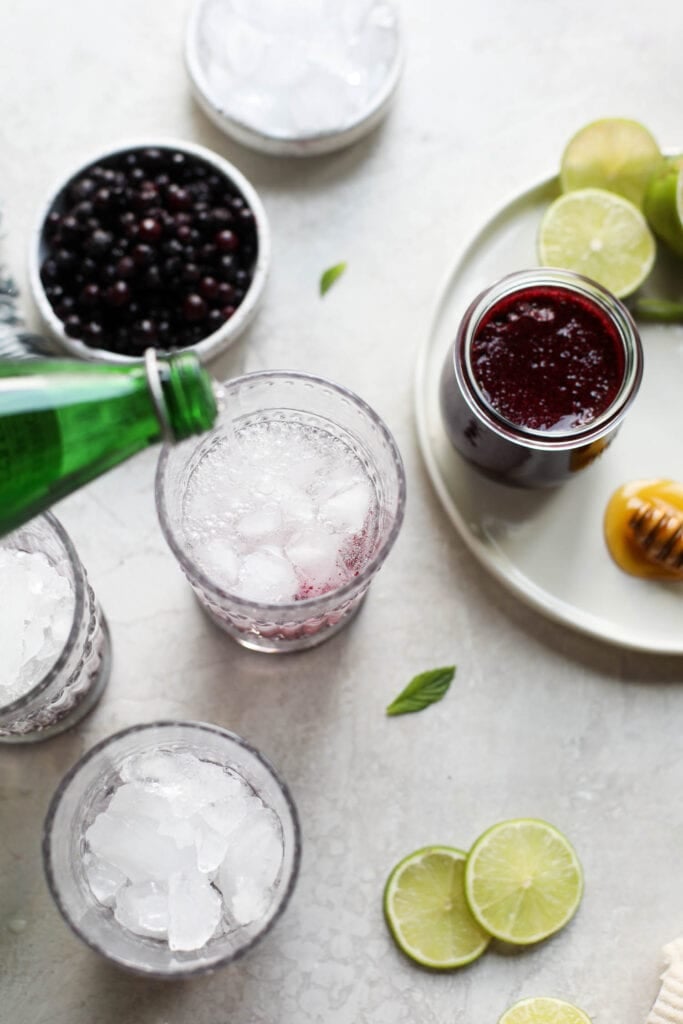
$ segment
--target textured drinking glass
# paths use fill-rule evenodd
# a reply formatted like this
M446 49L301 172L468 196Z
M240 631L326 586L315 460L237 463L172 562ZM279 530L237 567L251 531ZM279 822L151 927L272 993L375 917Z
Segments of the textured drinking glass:
M46 739L71 727L90 711L100 697L108 679L110 667L110 642L105 618L88 582L85 570L68 535L55 517L48 513L38 517L0 539L0 549L42 554L57 573L67 580L73 593L73 617L66 641L51 669L29 690L11 702L0 706L0 742L27 743Z
M266 652L285 652L311 648L332 636L348 622L359 607L374 576L386 558L398 534L403 519L405 500L405 476L401 457L393 437L378 415L355 394L329 381L301 373L278 371L249 374L224 384L223 409L213 431L200 441L163 448L156 477L157 509L164 534L203 607L219 626L245 647ZM320 595L273 603L251 600L226 586L219 565L201 564L191 543L186 501L195 471L220 445L225 447L224 465L229 468L236 435L244 431L279 422L301 433L327 438L330 444L343 446L338 450L352 453L373 493L372 540L354 576ZM300 527L305 540L306 523Z
M276 923L292 894L299 867L301 843L298 814L288 789L265 758L241 737L214 725L195 722L160 721L128 728L98 743L76 763L61 782L51 802L44 825L43 856L48 886L63 917L78 937L91 948L123 968L145 976L171 979L198 975L230 963L251 948ZM202 948L188 952L171 950L165 941L139 935L119 925L111 909L97 902L90 889L84 871L85 833L121 782L121 766L132 757L158 752L190 753L201 760L234 770L276 815L282 828L283 858L270 905L265 915L254 922L215 934Z

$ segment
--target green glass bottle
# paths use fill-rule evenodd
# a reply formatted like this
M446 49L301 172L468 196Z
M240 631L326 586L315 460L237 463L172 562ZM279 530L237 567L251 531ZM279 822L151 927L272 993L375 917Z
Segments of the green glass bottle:
M143 364L120 366L53 360L0 363L0 535L7 533L87 482L159 440L178 441L211 428L218 412L211 378L191 352L157 360L155 350L148 350Z

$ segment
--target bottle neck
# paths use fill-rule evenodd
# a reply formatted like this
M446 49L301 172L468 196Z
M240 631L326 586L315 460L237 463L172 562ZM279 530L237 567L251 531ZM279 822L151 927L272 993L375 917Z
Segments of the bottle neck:
M145 355L145 368L148 387L164 439L171 442L177 442L196 434L209 430L215 421L218 412L211 378L194 353L184 353L159 360L154 349L148 349Z

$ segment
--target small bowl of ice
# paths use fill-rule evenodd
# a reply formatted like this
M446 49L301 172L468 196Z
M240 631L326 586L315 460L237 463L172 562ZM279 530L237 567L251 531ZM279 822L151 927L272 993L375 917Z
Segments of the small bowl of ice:
M214 725L191 722L157 722L125 729L95 746L65 775L52 800L44 827L43 854L48 886L66 922L88 946L122 967L142 975L164 979L192 976L211 971L240 957L269 930L285 908L295 885L300 860L300 830L297 813L288 789L262 755L241 738Z

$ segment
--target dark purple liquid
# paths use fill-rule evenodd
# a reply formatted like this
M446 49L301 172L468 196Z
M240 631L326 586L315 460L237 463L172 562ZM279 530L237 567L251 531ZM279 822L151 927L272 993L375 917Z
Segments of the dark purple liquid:
M597 418L611 405L618 393L624 377L624 354L619 332L607 314L589 299L563 289L547 286L537 286L524 289L500 300L485 314L477 328L471 347L471 364L474 378L490 405L511 423L531 429L561 432L585 426Z

